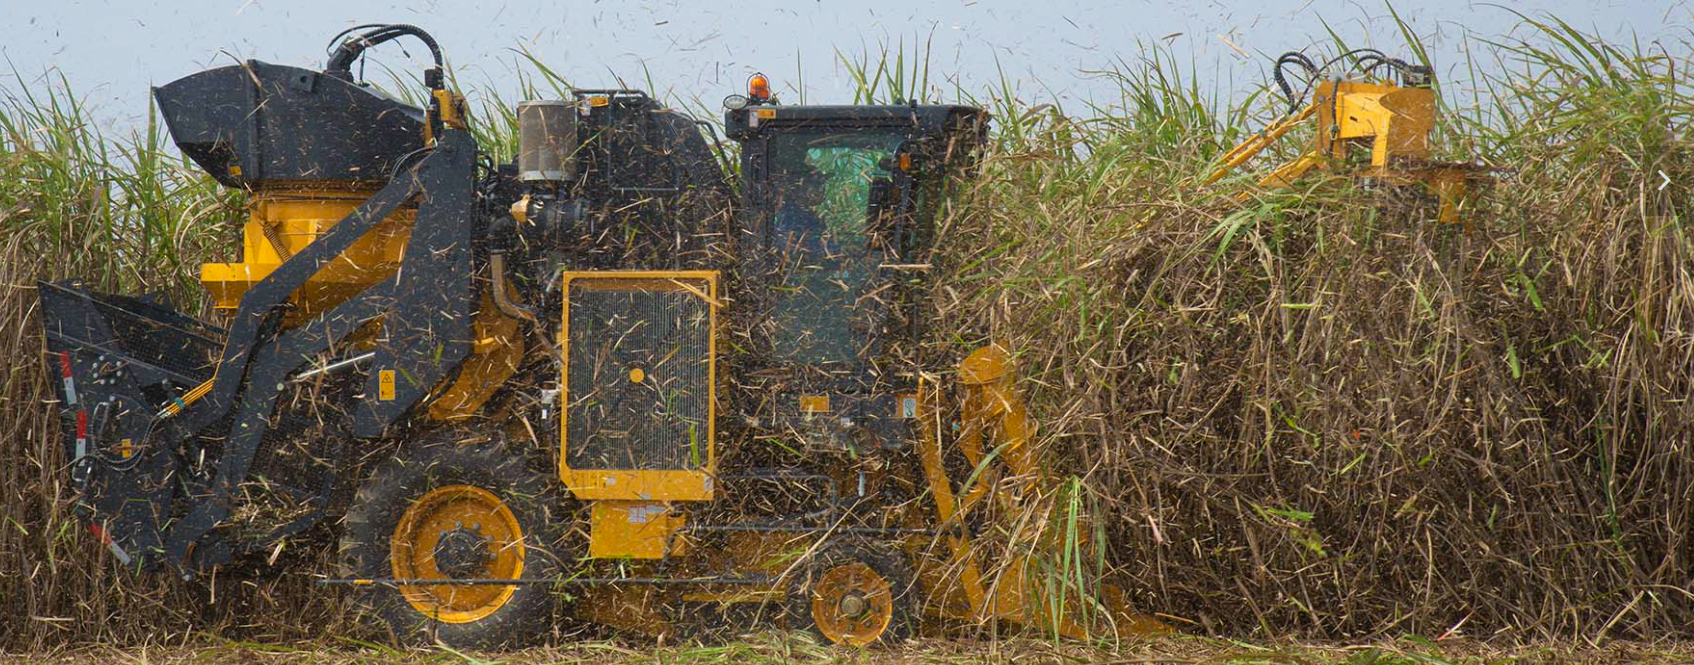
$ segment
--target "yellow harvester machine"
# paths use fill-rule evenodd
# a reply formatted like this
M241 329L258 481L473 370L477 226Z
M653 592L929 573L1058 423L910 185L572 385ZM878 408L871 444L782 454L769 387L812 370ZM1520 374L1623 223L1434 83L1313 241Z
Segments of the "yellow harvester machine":
M922 345L933 222L951 176L971 167L989 120L979 108L943 105L783 106L760 75L725 101L724 128L739 150L722 151L709 127L634 90L575 90L569 98L519 104L517 158L502 165L471 135L463 99L444 85L437 44L413 25L367 26L341 42L323 71L251 61L191 75L154 91L175 144L215 179L250 196L240 261L205 265L201 279L224 316L221 325L184 316L158 297L94 293L77 280L41 285L49 358L62 371L68 465L89 528L124 565L195 577L226 566L262 574L285 550L335 542L342 567L322 573L325 584L347 585L401 640L436 639L455 645L513 644L540 638L567 617L650 634L680 630L703 616L752 610L839 644L868 645L920 627L1004 622L1070 636L1142 633L1158 626L1127 611L1122 591L1077 569L1087 547L1052 524L1051 463L1036 445L1006 351L990 344L954 365ZM351 74L367 48L404 37L421 39L435 56L423 109L380 93Z

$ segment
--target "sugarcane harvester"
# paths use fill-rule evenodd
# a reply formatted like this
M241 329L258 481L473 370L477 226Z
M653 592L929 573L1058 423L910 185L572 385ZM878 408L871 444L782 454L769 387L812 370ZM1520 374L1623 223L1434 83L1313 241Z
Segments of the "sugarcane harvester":
M262 572L285 549L333 541L342 568L318 573L325 584L346 585L400 638L485 646L533 641L565 617L660 634L711 612L749 606L836 643L863 645L894 638L919 625L1002 621L1073 636L1125 634L1158 626L1128 611L1120 588L1049 569L1064 541L1048 523L1051 469L1037 446L1004 349L990 344L952 367L923 350L928 248L949 177L971 168L989 121L979 108L941 105L780 106L761 74L725 102L724 130L739 146L734 170L707 126L634 90L574 90L570 98L518 104L516 159L500 165L470 131L465 100L446 85L438 44L412 25L363 26L338 44L323 71L251 61L194 74L154 90L159 109L179 149L220 183L248 193L240 262L205 264L200 275L221 324L185 316L160 297L96 293L77 280L40 285L48 358L61 372L68 469L91 532L127 567L193 577L227 566ZM423 72L424 109L388 96L354 77L352 67L372 47L403 37L424 41L436 63Z

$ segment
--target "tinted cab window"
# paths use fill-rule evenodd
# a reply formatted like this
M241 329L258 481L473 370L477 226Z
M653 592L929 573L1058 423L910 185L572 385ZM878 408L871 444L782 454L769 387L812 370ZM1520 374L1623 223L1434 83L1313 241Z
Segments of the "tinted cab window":
M777 287L771 315L773 352L779 359L840 371L853 369L872 341L871 336L882 309L875 294L878 269L885 259L883 251L872 244L867 233L867 209L871 180L889 175L882 167L895 153L904 136L862 132L808 132L779 134L769 138L768 153L773 199L767 241L776 259Z

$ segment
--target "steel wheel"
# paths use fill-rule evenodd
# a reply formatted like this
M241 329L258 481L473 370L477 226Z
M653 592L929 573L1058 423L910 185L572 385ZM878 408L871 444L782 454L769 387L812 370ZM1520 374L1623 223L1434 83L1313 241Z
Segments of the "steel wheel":
M468 485L452 485L437 488L416 499L402 516L391 538L390 559L396 579L522 579L524 568L523 530L509 508L493 493ZM517 587L511 586L442 586L401 586L400 593L419 612L447 623L469 623L485 618L507 604Z
M809 573L791 593L792 616L829 643L860 647L891 642L905 637L909 631L911 599L909 576L895 554L877 553L865 548L839 548L820 557Z
M855 561L830 567L822 573L812 586L810 606L813 622L819 632L832 643L863 646L876 642L887 629L893 617L892 584L865 563Z
M554 607L548 584L451 584L455 580L550 579L558 575L559 562L553 551L560 501L552 494L557 483L544 472L529 468L523 457L492 443L464 445L449 439L414 446L381 466L363 482L344 521L341 545L347 575L358 578L442 581L438 584L378 584L362 589L360 600L387 624L398 641L408 643L439 641L454 647L493 648L534 643L551 629Z

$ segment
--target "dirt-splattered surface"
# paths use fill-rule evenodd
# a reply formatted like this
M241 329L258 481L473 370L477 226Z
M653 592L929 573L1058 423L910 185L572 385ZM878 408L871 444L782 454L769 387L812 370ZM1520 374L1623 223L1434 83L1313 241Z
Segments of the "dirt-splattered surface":
M1469 641L1433 642L1411 639L1362 644L1257 644L1187 637L1166 638L1112 648L1018 640L987 641L920 640L878 650L824 648L807 639L772 633L749 636L742 641L710 646L680 646L592 641L506 653L473 653L436 647L401 651L375 645L344 642L281 644L213 642L197 645L91 646L46 653L0 655L0 663L42 665L204 665L243 663L274 665L376 665L380 664L519 665L598 663L651 663L669 665L720 663L747 665L771 663L901 663L943 665L962 663L1070 664L1074 663L1278 665L1416 665L1520 663L1531 664L1694 663L1694 645L1679 643L1650 644L1629 642L1569 645L1491 646Z

